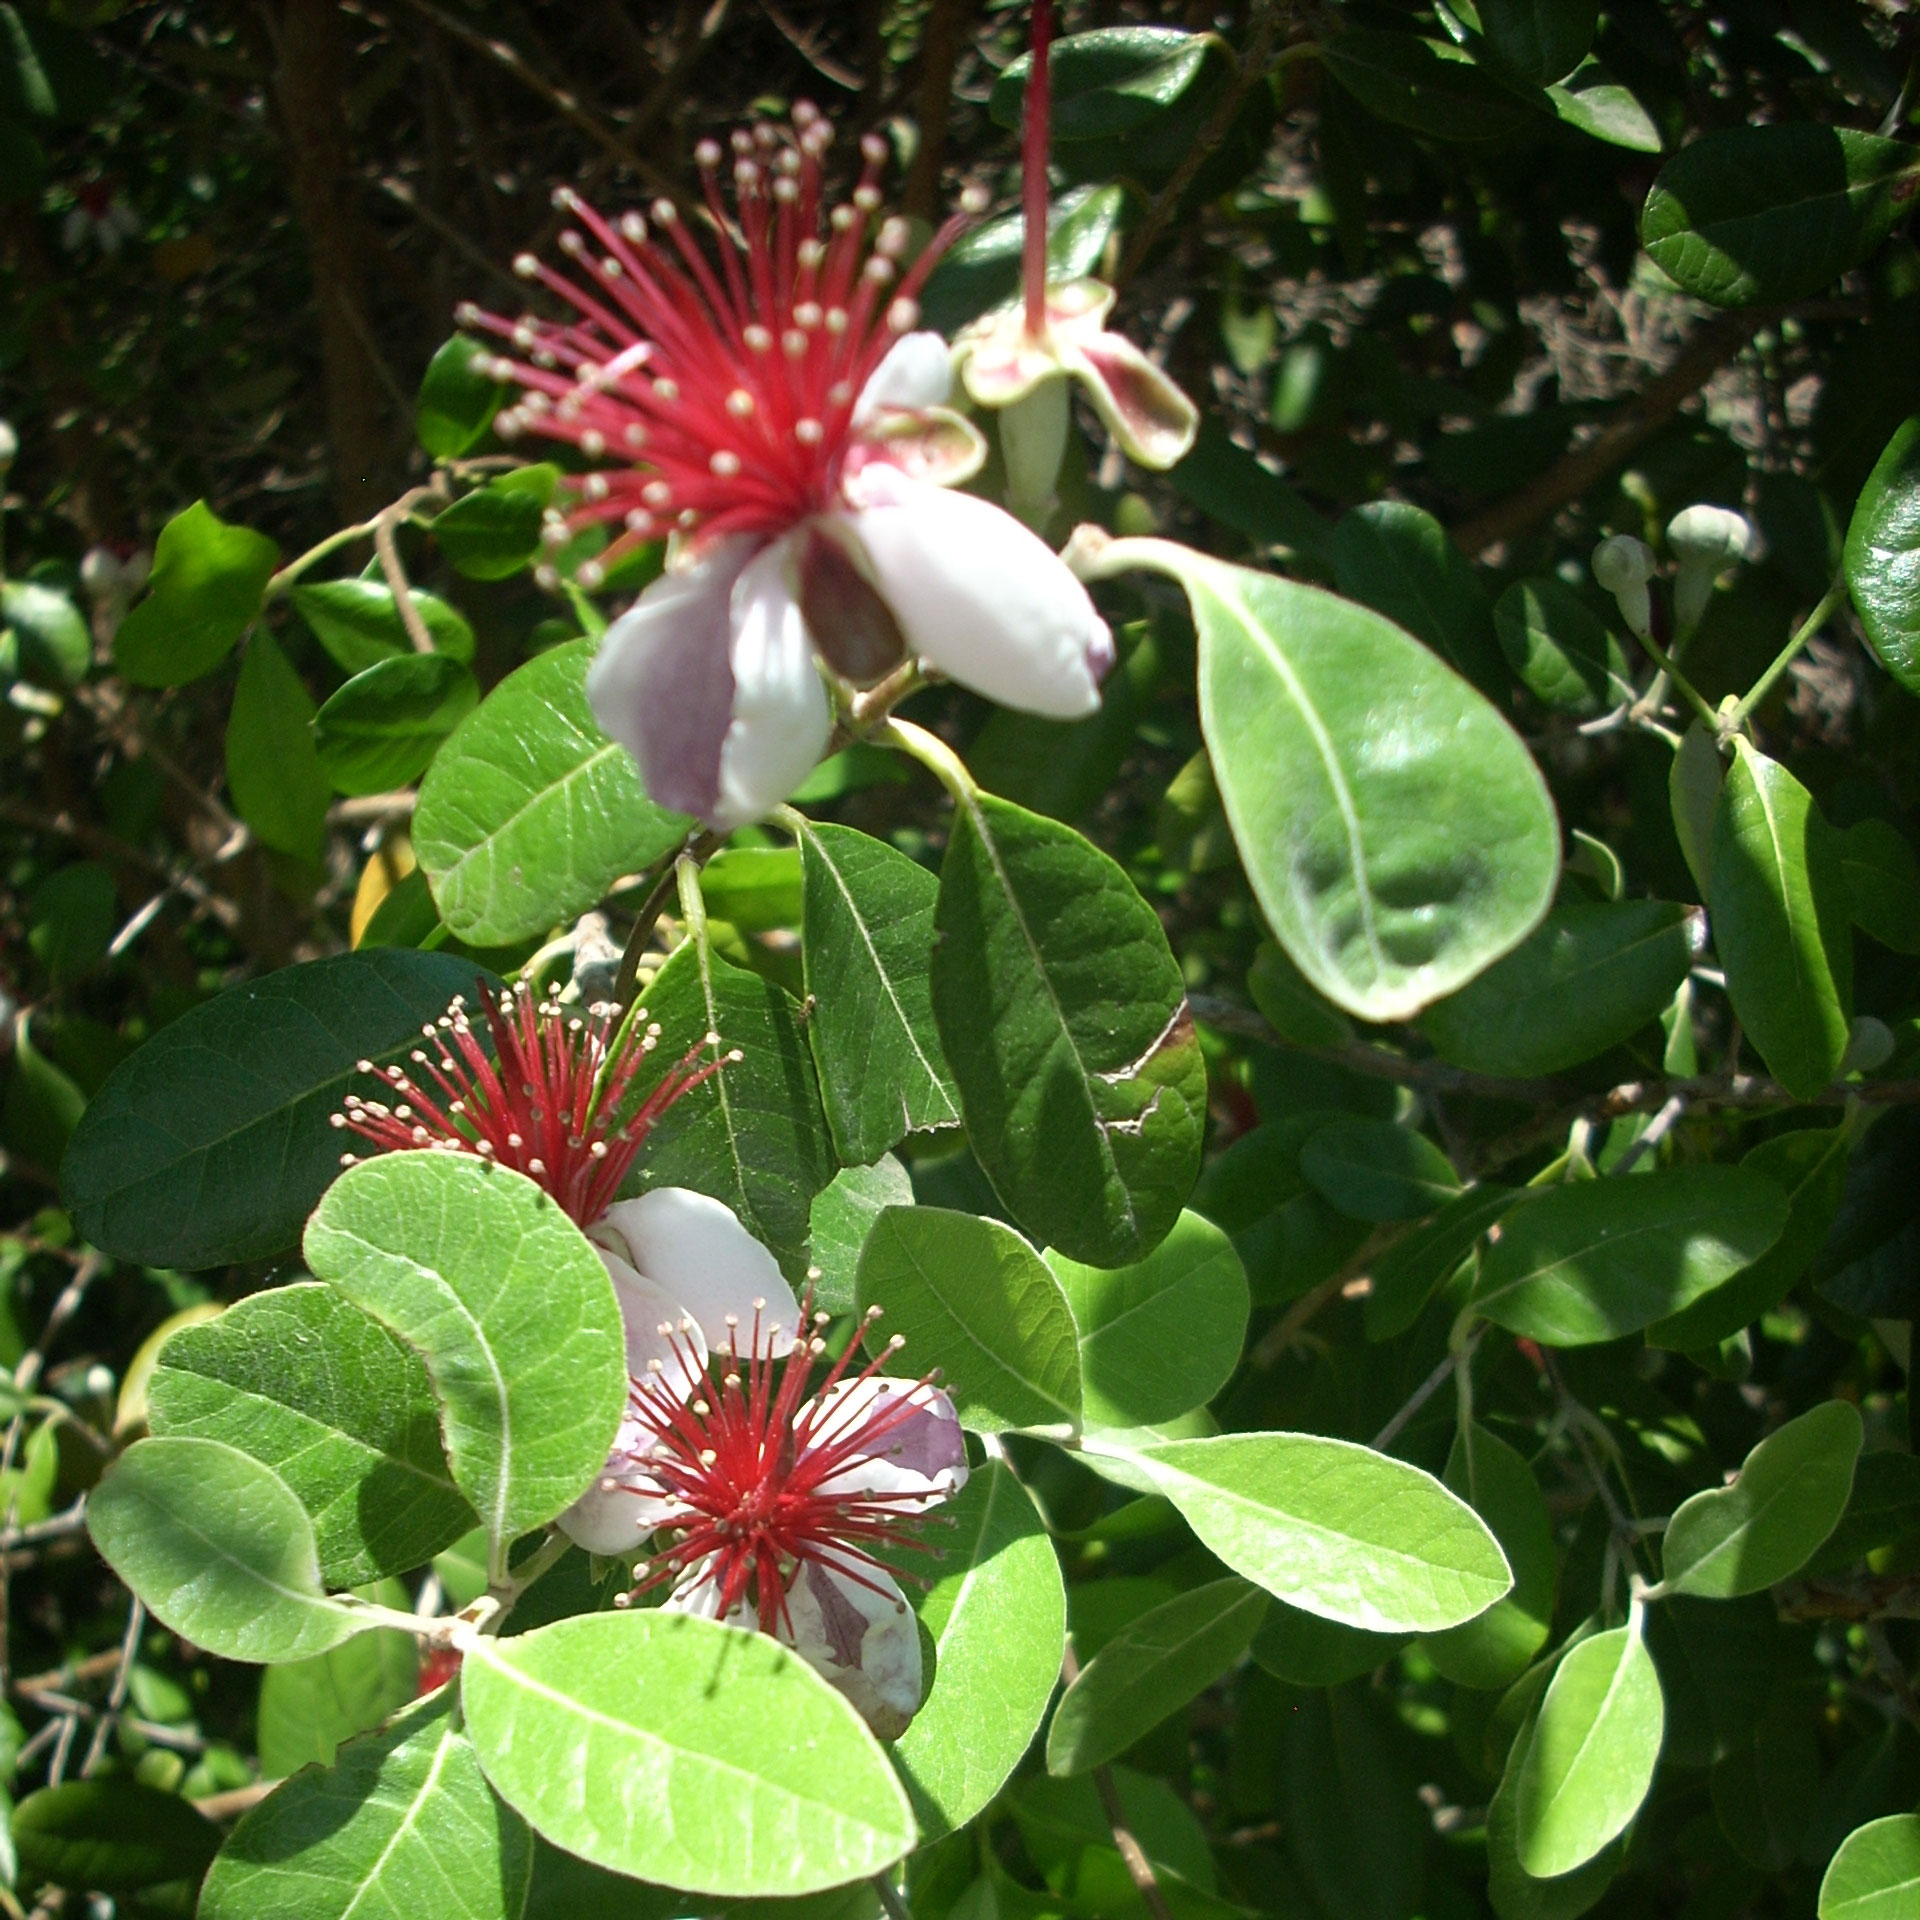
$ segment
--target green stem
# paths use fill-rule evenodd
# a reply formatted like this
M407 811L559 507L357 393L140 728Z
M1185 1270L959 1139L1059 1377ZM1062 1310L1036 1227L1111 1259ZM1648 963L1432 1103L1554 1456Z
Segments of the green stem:
M970 807L977 801L979 790L977 784L957 754L935 735L911 722L890 718L878 737L917 760L935 774L957 804Z
M280 596L312 565L344 545L372 535L375 523L370 521L340 529L288 563L270 578L265 591L265 598L270 601Z
M1826 594L1755 684L1741 699L1730 717L1732 727L1742 724L1759 706L1804 647L1821 629L1849 596L1844 570L1836 575Z
M1709 728L1718 729L1719 719L1714 709L1697 690L1671 655L1649 636L1641 635L1641 644Z

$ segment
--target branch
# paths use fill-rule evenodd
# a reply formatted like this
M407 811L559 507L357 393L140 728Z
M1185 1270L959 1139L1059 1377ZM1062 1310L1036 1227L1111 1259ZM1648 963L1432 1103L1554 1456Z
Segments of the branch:
M1172 1920L1172 1915L1154 1869L1127 1822L1111 1767L1104 1765L1093 1768L1092 1777L1117 1848L1129 1876L1153 1920ZM1068 1688L1079 1678L1079 1664L1070 1640L1063 1649L1062 1680Z

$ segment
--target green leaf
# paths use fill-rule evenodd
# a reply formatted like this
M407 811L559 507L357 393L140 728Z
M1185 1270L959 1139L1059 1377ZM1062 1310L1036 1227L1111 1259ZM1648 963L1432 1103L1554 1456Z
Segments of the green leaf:
M861 1311L878 1304L886 1313L868 1338L877 1351L893 1336L905 1337L908 1364L919 1372L938 1368L964 1423L979 1432L1026 1426L1078 1426L1082 1403L1077 1331L1066 1297L1047 1265L1016 1232L996 1220L929 1207L889 1207L879 1216L868 1238L857 1272L857 1300Z
M1016 211L983 223L961 236L940 260L921 297L926 325L950 337L968 322L1018 296L1025 229L1024 213ZM1108 244L1121 225L1128 205L1124 187L1108 184L1085 184L1069 188L1051 203L1048 214L1048 281L1069 281L1097 271Z
M458 992L473 990L474 967L449 956L390 950L341 956L290 966L229 990L173 1021L113 1071L89 1105L62 1165L62 1194L82 1235L106 1253L149 1267L195 1269L264 1258L295 1244L307 1213L339 1170L341 1135L330 1124L364 1056L381 1065L404 1057Z
M1306 978L1338 1006L1370 1022L1403 1019L1460 986L1522 940L1547 910L1559 870L1559 832L1542 777L1525 746L1489 704L1408 635L1378 614L1301 583L1213 561L1167 542L1133 541L1111 551L1168 573L1186 585L1199 630L1201 721L1237 844L1268 924Z
M209 1652L234 1661L269 1662L302 1658L323 1651L357 1631L354 1615L322 1593L312 1525L297 1497L272 1470L235 1448L207 1438L170 1437L141 1440L113 1465L88 1499L87 1527L100 1553L161 1623Z
M1673 1592L1729 1600L1771 1586L1795 1573L1833 1532L1846 1508L1864 1435L1859 1412L1849 1401L1831 1400L1786 1423L1752 1449L1732 1484L1692 1495L1674 1514L1661 1544L1666 1586Z
M943 1558L916 1611L937 1652L932 1688L913 1721L892 1748L926 1837L965 1826L997 1795L1030 1746L1058 1681L1065 1636L1065 1596L1057 1555L1030 1496L1004 1463L990 1461L941 1512L953 1525L938 1538ZM896 1563L913 1572L922 1556L902 1553Z
M149 595L129 612L114 634L113 655L120 672L137 685L162 687L184 684L209 672L225 658L260 611L265 590L279 555L273 542L252 530L222 523L202 499L170 520L157 538Z
M1664 1729L1664 1708L1659 1680L1636 1625L1596 1634L1581 1642L1560 1662L1541 1707L1518 1779L1515 1805L1518 1863L1527 1874L1546 1880L1570 1873L1595 1857L1634 1818L1651 1785Z
M452 1483L439 1437L437 1412L426 1372L410 1351L331 1288L310 1282L251 1295L212 1320L181 1327L162 1348L148 1386L148 1418L155 1435L200 1437L226 1442L274 1469L299 1498L312 1520L323 1578L340 1589L420 1566L475 1525L473 1513Z
M1442 1676L1462 1686L1485 1691L1501 1691L1519 1678L1547 1640L1554 1608L1556 1551L1552 1521L1532 1469L1516 1450L1477 1422L1454 1440L1444 1472L1444 1483L1472 1506L1494 1533L1514 1574L1513 1591L1474 1619L1423 1642L1424 1651Z
M534 1181L474 1156L425 1151L385 1155L350 1168L327 1192L305 1231L304 1251L311 1270L418 1351L441 1404L443 1433L453 1478L480 1516L499 1555L515 1537L553 1519L590 1485L603 1466L627 1400L627 1371L620 1313L605 1266L577 1227Z
M1676 836L1703 903L1710 898L1713 825L1725 776L1725 767L1713 735L1703 722L1695 720L1683 735L1670 768L1668 781L1670 809Z
M1920 953L1920 866L1905 835L1889 820L1873 817L1858 821L1839 836L1841 869L1853 922L1883 945L1902 954Z
M1294 1857L1317 1900L1312 1912L1347 1920L1397 1920L1427 1911L1420 1897L1428 1827L1396 1750L1398 1730L1361 1688L1344 1688L1290 1701L1279 1734L1280 1802Z
M827 1120L840 1158L848 1164L869 1164L912 1131L959 1124L959 1097L935 1031L930 976L937 881L933 874L882 841L847 828L809 823L801 832L805 979L813 1005L808 1027Z
M1617 1839L1569 1875L1537 1880L1523 1869L1517 1852L1518 1826L1516 1811L1518 1785L1531 1752L1537 1723L1531 1712L1513 1739L1499 1785L1488 1810L1487 1839L1490 1901L1499 1920L1578 1920L1603 1897L1621 1864L1625 1843Z
M1660 153L1665 145L1656 121L1637 97L1599 61L1589 58L1562 82L1546 87L1546 97L1559 120L1604 142L1636 152Z
M122 915L111 869L97 862L76 860L56 869L34 887L28 902L28 943L56 985L64 985L81 976L105 958Z
M636 1101L677 1062L682 1047L709 1032L719 1033L723 1050L740 1049L742 1057L675 1102L654 1125L637 1169L641 1189L678 1185L709 1194L728 1205L797 1283L805 1274L811 1203L833 1178L834 1167L811 1053L791 998L776 985L720 959L690 940L674 953L646 992L646 1011L663 1029L663 1043L635 1081Z
M35 581L0 581L0 676L21 678L56 689L77 683L92 665L93 639L86 621L67 594Z
M382 581L351 578L294 586L288 597L293 607L335 663L352 676L384 661L409 656L414 648L391 589ZM461 614L442 599L416 588L409 595L439 654L469 665L476 650L473 629Z
M1847 585L1863 629L1880 662L1911 692L1920 692L1920 415L1905 420L1889 441L1857 498L1846 536L1844 562Z
M1366 1302L1366 1331L1369 1341L1393 1339L1414 1325L1432 1297L1488 1231L1521 1197L1515 1190L1490 1182L1469 1188L1448 1202L1431 1220L1396 1240L1373 1265L1373 1285Z
M798 1895L870 1876L903 1857L916 1838L907 1798L880 1748L851 1705L798 1657L771 1638L684 1614L653 1611L574 1617L507 1641L481 1640L467 1653L462 1686L464 1709L482 1765L496 1790L545 1837L596 1864L669 1886L720 1896ZM581 1793L589 1781L620 1782L620 1791Z
M1292 1684L1311 1687L1333 1687L1379 1668L1408 1644L1412 1636L1405 1633L1376 1633L1354 1628L1274 1600L1251 1646L1253 1657L1266 1672Z
M1786 769L1739 739L1714 815L1711 860L1711 923L1734 1011L1775 1078L1796 1098L1811 1099L1831 1082L1846 1051L1852 1020L1852 932L1840 841L1809 793Z
M1577 1346L1620 1338L1679 1311L1761 1256L1779 1238L1787 1220L1787 1198L1773 1183L1744 1168L1691 1164L1624 1180L1589 1180L1551 1187L1506 1215L1498 1241L1482 1253L1473 1310L1511 1331L1553 1346Z
M1292 485L1232 440L1216 418L1208 414L1202 418L1194 448L1167 476L1172 487L1207 516L1238 533L1258 547L1331 571L1331 526Z
M1380 119L1433 139L1470 145L1509 139L1537 125L1535 110L1522 97L1484 72L1462 50L1408 33L1351 28L1336 34L1319 49L1320 62L1341 87Z
M1723 1832L1743 1859L1771 1874L1783 1873L1795 1864L1821 1798L1821 1743L1813 1704L1802 1691L1777 1684L1764 1702L1749 1733L1713 1763L1710 1784L1713 1806Z
M198 1882L221 1843L218 1829L182 1798L127 1778L112 1777L69 1782L30 1793L13 1811L12 1834L20 1865L29 1876L72 1889L125 1893L175 1880Z
M316 711L304 685L269 631L256 633L243 658L226 735L225 759L228 785L235 808L263 845L317 865L322 857L331 792L317 756L311 726Z
M819 1276L814 1283L817 1308L836 1315L854 1310L857 1262L873 1225L884 1208L915 1204L912 1183L905 1167L889 1153L870 1166L845 1167L813 1198L809 1213L811 1261Z
M1247 975L1247 990L1259 1010L1283 1040L1301 1048L1342 1047L1354 1041L1353 1025L1317 993L1276 943L1262 940ZM1203 753L1197 762L1205 771L1216 810L1219 798Z
M944 1050L958 1086L973 1151L1016 1220L1071 1258L1117 1265L1141 1258L1169 1232L1197 1177L1207 1094L1206 1074L1180 974L1160 922L1118 865L1072 829L983 793L958 806L941 874L932 969L933 1006Z
M1511 1589L1512 1577L1492 1533L1466 1505L1420 1469L1347 1441L1300 1433L1250 1433L1179 1441L1143 1448L1132 1456L1220 1561L1295 1607L1374 1632L1439 1630L1473 1617Z
M1477 1072L1515 1078L1554 1073L1578 1064L1625 1040L1659 1016L1689 973L1700 928L1698 914L1676 903L1640 900L1557 906L1522 944L1465 987L1426 1010L1420 1027L1444 1059Z
M740 933L801 928L803 907L801 849L797 847L725 847L704 864L699 873L700 890L710 916L729 922Z
M1599 11L1598 0L1476 0L1480 26L1492 55L1518 77L1543 85L1563 79L1581 63L1592 44Z
M1774 1182L1788 1197L1790 1211L1786 1226L1773 1246L1758 1260L1678 1314L1651 1324L1646 1333L1648 1345L1691 1353L1719 1344L1778 1305L1817 1255L1842 1205L1852 1140L1845 1128L1801 1129L1762 1142L1745 1154L1741 1166Z
M1502 593L1492 613L1499 644L1515 676L1541 701L1552 709L1584 717L1598 714L1633 696L1629 665L1620 641L1579 592L1553 576L1517 580Z
M1246 1652L1268 1609L1268 1595L1245 1580L1230 1578L1193 1589L1137 1618L1106 1644L1066 1691L1050 1724L1046 1754L1048 1771L1056 1776L1083 1773L1116 1757L1229 1671Z
M382 661L357 674L327 700L313 719L313 743L322 771L336 791L352 795L377 793L409 784L423 772L444 740L479 703L479 688L468 668L446 654L410 654Z
M525 1825L488 1789L449 1687L422 1701L381 1733L345 1745L332 1769L308 1769L281 1786L239 1823L208 1875L199 1909L200 1920L444 1920L519 1920L528 1891L534 1843Z
M505 473L447 507L432 522L431 531L447 561L466 578L500 580L522 571L540 549L544 514L560 474L552 464L538 464Z
M1903 1920L1920 1894L1920 1815L1903 1812L1872 1821L1847 1836L1825 1872L1818 1894L1818 1920Z
M1090 1425L1123 1428L1156 1425L1204 1405L1223 1387L1239 1363L1250 1309L1245 1271L1226 1233L1196 1213L1184 1211L1165 1240L1143 1261L1116 1270L1085 1266L1050 1250L1044 1257L1066 1298L1077 1330L1083 1414Z
M1053 89L1052 138L1063 143L1138 133L1196 82L1213 37L1160 27L1111 28L1067 37L1053 45L1048 67ZM1016 59L1002 72L989 101L989 115L1000 127L1015 131L1021 126L1031 54Z
M1377 1222L1421 1219L1459 1194L1461 1181L1443 1152L1422 1135L1387 1121L1354 1118L1334 1120L1314 1131L1300 1147L1300 1173L1330 1202L1350 1217Z
M1349 510L1336 525L1332 541L1334 585L1348 599L1370 607L1419 640L1485 693L1498 693L1505 685L1488 599L1474 567L1431 513L1403 501L1377 501Z
M511 389L480 370L494 358L488 348L466 336L455 334L436 351L423 378L416 403L415 434L422 448L437 459L455 459L471 450L483 437Z
M331 1768L340 1745L376 1727L416 1697L418 1663L412 1637L395 1629L379 1628L305 1660L271 1666L263 1673L257 1718L257 1743L262 1773L266 1778L285 1778L309 1763Z
M593 906L617 878L645 868L679 843L691 823L656 806L645 796L633 758L602 736L587 706L584 682L593 643L584 640L551 648L501 682L442 746L422 786L412 826L413 849L429 876L442 918L455 936L476 946L499 945L541 934Z
M1706 133L1661 169L1640 218L1642 243L1655 263L1687 292L1722 308L1787 303L1813 295L1869 256L1909 209L1920 158L1907 143L1796 119L1781 124L1726 127Z

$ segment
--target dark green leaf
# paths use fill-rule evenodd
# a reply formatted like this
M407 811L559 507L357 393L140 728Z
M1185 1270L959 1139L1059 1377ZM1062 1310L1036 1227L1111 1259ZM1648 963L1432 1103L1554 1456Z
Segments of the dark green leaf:
M723 1053L738 1048L743 1055L672 1105L654 1126L637 1167L640 1188L682 1185L721 1199L776 1256L795 1282L805 1274L811 1203L835 1175L813 1060L790 998L779 986L729 964L690 940L674 953L645 993L647 1013L664 1031L652 1068L643 1069L634 1087L639 1096L707 1032L718 1033Z
M1331 546L1335 587L1347 598L1369 606L1424 643L1485 693L1497 694L1505 685L1489 602L1474 567L1432 513L1401 501L1378 501L1350 510L1336 525Z
M1691 1164L1635 1178L1588 1180L1550 1187L1503 1218L1499 1240L1482 1254L1473 1308L1501 1326L1549 1345L1574 1346L1616 1339L1676 1313L1761 1256L1779 1238L1788 1217L1787 1198L1775 1184L1743 1168Z
M1515 1190L1491 1182L1470 1187L1448 1202L1431 1220L1396 1240L1373 1266L1373 1285L1366 1302L1366 1327L1368 1340L1393 1339L1415 1324L1434 1293L1472 1251L1481 1238L1521 1197Z
M1715 946L1725 969L1728 994L1744 1030L1777 1080L1799 1099L1811 1099L1831 1082L1846 1051L1852 1020L1852 931L1840 840L1806 789L1787 770L1740 739L1717 805L1713 825L1710 911Z
M943 255L921 298L926 324L950 336L967 323L1018 295L1025 230L1024 214L1014 211L968 231ZM1069 281L1097 271L1108 244L1124 219L1127 203L1125 190L1117 185L1087 184L1070 188L1052 202L1048 216L1048 280Z
M1547 87L1546 96L1559 120L1608 144L1643 153L1661 153L1664 143L1658 125L1641 101L1598 60L1587 59L1563 82Z
M1553 709L1585 717L1600 713L1633 696L1628 661L1620 641L1582 595L1557 578L1548 576L1519 580L1505 590L1494 607L1493 618L1499 643L1513 672L1537 698Z
M1071 829L981 793L958 808L941 875L932 970L933 1007L947 1059L958 1084L973 1150L1017 1220L1068 1256L1112 1265L1140 1259L1170 1230L1197 1177L1207 1079L1180 974L1157 918L1116 863Z
M1690 972L1699 925L1697 913L1676 903L1643 900L1558 906L1522 944L1465 987L1425 1011L1420 1026L1443 1058L1477 1072L1519 1078L1553 1073L1578 1064L1625 1040L1659 1016Z
M57 868L35 887L27 903L28 944L57 985L64 985L83 974L105 957L120 919L118 896L110 869L96 862L78 861Z
M1898 427L1858 496L1845 541L1845 571L1853 605L1868 639L1881 662L1909 691L1920 692L1920 415Z
M1853 922L1889 949L1906 954L1920 953L1920 866L1905 835L1888 820L1867 817L1839 835L1841 867Z
M1710 1785L1714 1808L1723 1832L1745 1860L1769 1873L1782 1873L1794 1865L1819 1802L1821 1747L1813 1702L1798 1692L1776 1686L1746 1737L1714 1763Z
M1320 49L1320 60L1339 85L1379 118L1437 140L1466 144L1506 140L1537 125L1535 111L1524 98L1483 72L1467 54L1453 47L1408 33L1350 28L1335 35Z
M1420 1883L1426 1827L1386 1723L1364 1689L1350 1687L1306 1696L1288 1715L1280 1736L1284 1780L1281 1804L1294 1845L1292 1853L1319 1900L1314 1912L1349 1920L1396 1920L1421 1912Z
M1779 124L1719 128L1702 136L1663 168L1641 214L1641 241L1654 262L1687 292L1722 308L1784 303L1811 296L1870 255L1909 208L1920 169L1920 156L1906 143L1798 119Z
M265 589L278 557L274 543L249 529L225 524L200 500L167 523L157 541L149 595L127 615L114 634L113 651L116 664L128 679L145 686L171 686L193 681L213 669L231 651L260 610Z
M310 1658L269 1667L263 1674L257 1718L257 1742L262 1773L269 1778L286 1778L310 1763L331 1768L339 1745L374 1728L416 1698L418 1666L413 1638L397 1630L381 1627Z
M312 1525L297 1497L273 1471L235 1448L209 1438L172 1437L141 1440L117 1461L88 1498L87 1528L105 1560L163 1625L223 1659L268 1662L301 1658L323 1651L356 1632L355 1615L322 1593Z
M580 1231L534 1181L470 1155L425 1151L384 1155L351 1168L330 1188L308 1224L303 1246L310 1268L419 1352L439 1401L451 1474L486 1526L498 1556L521 1534L554 1518L590 1485L605 1461L626 1404L627 1372L620 1312L606 1268Z
M1406 1646L1412 1636L1405 1633L1378 1633L1351 1627L1275 1600L1250 1649L1259 1665L1275 1677L1299 1686L1332 1687L1377 1669Z
M413 645L390 588L382 581L354 578L295 586L288 595L291 604L333 660L351 676L383 661L409 655ZM470 665L475 645L472 628L460 613L444 601L419 589L410 589L410 600L432 639L437 653Z
M148 1419L157 1435L194 1435L231 1444L277 1471L304 1504L313 1522L322 1573L328 1585L339 1589L420 1566L475 1525L473 1513L452 1483L440 1441L436 1408L425 1369L409 1350L329 1287L306 1283L249 1296L213 1320L183 1327L163 1346L148 1388Z
M407 785L423 773L441 743L479 703L479 689L469 669L448 655L415 653L384 660L357 674L327 700L313 720L313 741L321 769L336 790L346 794L372 794Z
M559 476L557 467L542 463L506 473L451 504L432 521L432 533L449 563L461 574L479 580L501 580L521 571L540 549L544 514Z
M306 1215L339 1168L341 1136L330 1124L364 1056L380 1064L403 1057L457 993L473 989L474 967L447 956L390 950L304 962L234 988L179 1018L114 1070L91 1103L62 1165L62 1193L87 1239L112 1254L147 1266L197 1268L262 1258L293 1245Z
M807 988L813 1004L807 1032L819 1071L823 1105L840 1159L847 1164L870 1164L911 1131L959 1124L959 1098L935 1032L930 977L937 881L934 875L884 842L848 828L809 824L801 835L804 900L803 939Z
M938 1367L965 1425L984 1432L1007 1427L1077 1425L1082 1407L1077 1333L1066 1296L1040 1257L1010 1227L978 1216L925 1207L892 1207L881 1214L866 1242L857 1273L858 1306L885 1309L869 1337L877 1351L894 1335L905 1337L910 1365L922 1371Z
M648 800L631 756L601 735L586 703L585 678L593 643L584 640L550 649L500 683L442 746L422 786L412 828L413 845L450 932L473 945L498 945L538 935L595 905L615 879L647 867L681 840L690 823Z
M1421 1219L1457 1195L1461 1184L1445 1154L1424 1136L1389 1122L1354 1118L1333 1121L1313 1132L1302 1145L1299 1163L1302 1174L1329 1202L1351 1217L1376 1222Z
M454 335L437 350L424 375L416 403L415 432L420 445L437 459L454 459L468 452L484 435L510 389L489 377L476 362L488 363L493 357L487 348L463 335Z
M1212 37L1159 27L1105 29L1071 36L1056 43L1051 51L1050 73L1053 89L1052 137L1057 141L1099 139L1138 132L1196 82ZM1026 80L1032 68L1030 55L1015 60L1001 75L988 105L992 119L1005 129L1021 126Z
M123 1893L174 1880L198 1881L220 1845L219 1830L181 1798L125 1777L73 1781L32 1792L13 1811L12 1832L21 1867L30 1875L70 1889Z
M1517 76L1542 85L1563 79L1578 66L1592 45L1599 11L1598 0L1476 0L1480 26L1492 54Z
M263 845L316 865L322 857L331 792L317 756L311 726L315 709L304 685L270 633L263 629L253 637L243 659L226 736L226 773L234 806Z
M1167 476L1174 488L1203 512L1261 547L1331 569L1331 526L1288 481L1284 480L1232 440L1214 416L1203 417L1193 449Z

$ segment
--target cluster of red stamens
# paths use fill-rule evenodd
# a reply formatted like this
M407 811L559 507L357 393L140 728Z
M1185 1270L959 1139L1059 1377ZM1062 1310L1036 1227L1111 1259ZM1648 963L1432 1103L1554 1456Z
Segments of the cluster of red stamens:
M686 1328L673 1334L674 1366L656 1361L648 1378L630 1382L630 1409L657 1436L643 1473L654 1484L634 1491L662 1495L675 1506L669 1542L640 1564L630 1599L705 1566L699 1585L717 1588L716 1616L725 1619L746 1599L764 1633L788 1626L787 1587L804 1561L880 1595L889 1590L870 1574L891 1577L870 1549L881 1546L925 1548L915 1535L924 1509L940 1496L918 1491L829 1491L829 1483L860 1460L885 1456L889 1434L926 1410L923 1398L937 1376L927 1375L891 1395L833 1397L860 1345L857 1333L811 1394L807 1389L814 1364L824 1355L827 1314L817 1312L780 1358L778 1327L763 1343L757 1311L747 1357L739 1353L736 1323L726 1357L714 1356L718 1377L683 1403L675 1385L705 1372ZM848 1381L849 1387L873 1379L905 1342L899 1335Z
M589 459L624 463L578 482L574 511L549 527L556 545L589 524L619 522L625 531L580 576L589 586L630 549L674 530L774 534L831 505L855 439L853 413L863 387L896 338L918 324L917 291L976 206L948 222L901 276L911 234L904 219L885 218L870 235L888 143L876 134L862 138L863 171L849 203L828 206L822 164L834 131L815 107L798 102L789 128L761 123L732 136L734 218L720 193L721 144L709 138L696 149L719 271L670 199L611 223L566 187L555 191L554 203L581 223L558 240L580 276L572 279L524 253L514 269L574 309L574 320L509 319L466 304L459 321L510 343L518 356L482 362L495 379L517 383L523 394L494 423L506 439L526 431L573 443Z
M384 1149L436 1148L473 1154L522 1172L543 1186L579 1226L588 1227L606 1211L652 1126L673 1102L718 1071L738 1052L694 1065L700 1051L720 1044L710 1032L623 1117L632 1082L658 1044L661 1027L646 1022L644 1008L616 1024L617 1007L597 1006L583 1016L536 997L525 983L495 999L476 983L493 1051L484 1048L460 996L424 1034L437 1048L437 1060L419 1047L410 1056L417 1073L361 1060L358 1071L383 1078L397 1098L391 1103L350 1094L331 1122Z

